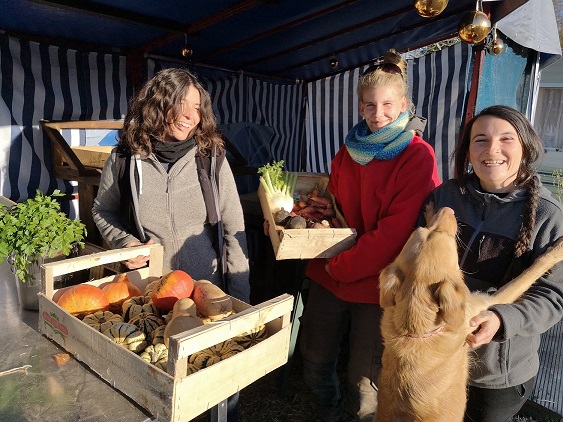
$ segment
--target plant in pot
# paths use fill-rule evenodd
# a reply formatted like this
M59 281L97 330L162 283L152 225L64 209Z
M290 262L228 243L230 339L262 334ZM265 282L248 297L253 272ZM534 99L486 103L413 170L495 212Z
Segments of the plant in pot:
M60 256L65 257L78 247L83 248L84 244L83 240L86 234L85 226L81 221L70 219L60 208L60 203L54 198L64 196L59 190L55 190L51 195L45 195L37 189L36 196L16 204L10 208L0 204L0 261L7 258L20 282L17 283L21 306L27 309L38 310L36 291L39 291L39 265L47 260ZM35 286L32 290L32 299L22 298L21 291L29 288Z

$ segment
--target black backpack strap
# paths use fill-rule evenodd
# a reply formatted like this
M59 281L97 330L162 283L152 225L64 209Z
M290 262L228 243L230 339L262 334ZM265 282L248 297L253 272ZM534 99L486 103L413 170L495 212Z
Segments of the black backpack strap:
M220 169L225 158L225 152L223 151L217 155L214 149L212 157L206 156L196 156L196 162L198 174L206 208L207 216L207 221L212 227L214 236L213 245L219 259L219 270L222 275L222 284L221 288L228 294L228 284L226 280L227 265L226 260L226 249L224 246L224 231L220 213L219 202L219 177Z
M120 190L120 218L123 223L131 234L136 237L142 242L145 242L144 233L136 226L140 223L137 220L134 205L132 189L130 177L132 155L123 148L118 146L116 151L117 179L117 183Z
M215 203L215 197L211 180L211 157L207 156L196 156L196 161L198 176L202 191L207 214L207 222L212 225L215 225L219 221L218 208ZM225 158L225 151L216 156L215 175L215 181L217 188L219 185L219 175L220 169Z

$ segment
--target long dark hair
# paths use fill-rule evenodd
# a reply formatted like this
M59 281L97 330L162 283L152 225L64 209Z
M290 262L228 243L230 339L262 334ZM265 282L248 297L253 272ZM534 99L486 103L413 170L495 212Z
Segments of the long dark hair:
M124 131L119 143L133 154L150 155L152 151L151 138L163 140L168 125L173 124L175 119L181 114L182 102L189 87L194 87L199 91L201 99L200 110L200 121L193 136L196 142L199 155L208 156L215 146L220 152L223 148L223 142L220 134L217 129L216 117L213 111L210 96L192 73L182 68L169 68L157 72L150 80L146 82L136 95L131 99L124 123Z
M539 196L539 180L532 166L536 162L543 152L543 145L540 138L526 117L518 111L510 107L502 105L494 105L484 109L472 118L465 126L461 134L459 142L453 154L454 162L454 177L462 186L466 185L468 175L472 173L469 164L469 150L471 138L471 130L476 120L484 116L492 116L506 121L512 125L515 129L522 147L522 158L516 179L514 184L527 188L528 196L525 212L523 216L522 228L517 239L515 249L515 256L521 256L528 248L536 221L536 214Z

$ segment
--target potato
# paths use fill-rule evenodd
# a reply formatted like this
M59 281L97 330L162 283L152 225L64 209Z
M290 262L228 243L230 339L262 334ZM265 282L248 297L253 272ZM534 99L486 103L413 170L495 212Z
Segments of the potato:
M197 311L201 314L209 318L213 321L219 320L231 314L232 312L232 301L230 296L229 296L218 287L207 280L198 280L195 284L192 298L196 305Z

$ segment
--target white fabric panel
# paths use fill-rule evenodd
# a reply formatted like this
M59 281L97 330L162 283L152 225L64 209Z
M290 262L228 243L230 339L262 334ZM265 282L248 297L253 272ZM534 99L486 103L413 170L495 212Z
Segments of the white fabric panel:
M47 194L58 188L67 193L73 193L72 184L53 178L51 170L51 153L50 142L39 127L40 119L55 120L79 120L119 119L125 114L128 100L127 78L125 72L125 57L114 54L91 53L62 48L21 40L0 34L0 112L0 193L16 201L25 200L38 189Z

